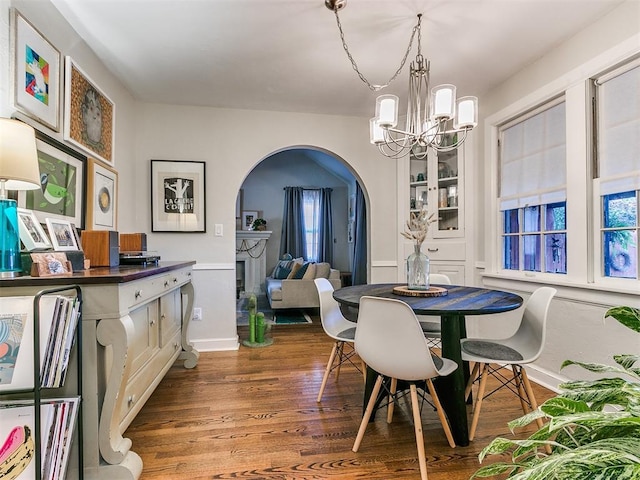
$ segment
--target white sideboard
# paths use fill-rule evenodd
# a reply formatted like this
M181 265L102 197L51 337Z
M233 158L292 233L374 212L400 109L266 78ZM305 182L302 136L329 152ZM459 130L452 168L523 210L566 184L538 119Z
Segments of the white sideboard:
M193 262L168 262L146 267L95 268L64 277L48 277L44 278L24 277L0 280L0 296L33 295L42 289L57 285L80 284L83 293L82 348L83 367L82 384L84 479L136 480L142 472L142 460L132 449L132 442L124 436L125 431L171 366L179 359L183 360L185 369L196 367L199 354L187 340L188 327L193 309L194 291L191 281Z

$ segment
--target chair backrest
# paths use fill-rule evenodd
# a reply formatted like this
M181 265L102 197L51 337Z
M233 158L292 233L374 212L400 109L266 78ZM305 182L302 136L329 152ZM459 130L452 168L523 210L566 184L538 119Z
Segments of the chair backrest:
M557 292L556 288L548 287L540 287L533 292L525 304L522 318L518 329L515 334L511 337L507 343L521 353L523 357L522 363L527 363L535 361L542 353L546 337L548 314L552 298Z
M447 275L438 273L430 273L429 276L429 283L432 284L436 284L451 285L451 281L449 277Z
M355 349L363 361L374 370L383 375L404 380L422 380L438 376L438 371L435 366L427 343L417 318L410 306L400 300L364 296L360 298L358 321L355 337Z
M334 338L346 327L344 325L347 321L342 314L338 303L333 297L334 288L327 278L318 278L314 280L319 298L321 324L326 334Z

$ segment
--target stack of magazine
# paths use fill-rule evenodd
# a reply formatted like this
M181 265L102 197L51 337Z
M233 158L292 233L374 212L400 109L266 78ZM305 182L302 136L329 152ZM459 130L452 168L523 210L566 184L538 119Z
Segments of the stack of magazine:
M79 318L79 301L76 297L57 296L46 348L41 359L41 387L46 388L56 388L64 385L71 350L74 343L76 329Z
M0 432L3 432L2 445L0 452L0 478L10 478L18 480L32 480L36 478L34 457L35 453L34 436L34 406L33 401L21 400L8 400L0 402ZM45 399L41 405L41 447L40 451L42 480L61 480L65 478L69 456L80 399L79 397L58 399Z

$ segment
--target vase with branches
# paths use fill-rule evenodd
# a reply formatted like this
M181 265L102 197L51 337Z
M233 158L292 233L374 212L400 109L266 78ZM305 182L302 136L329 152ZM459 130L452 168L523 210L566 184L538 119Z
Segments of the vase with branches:
M406 229L400 234L405 238L412 241L414 246L414 251L407 257L407 288L410 290L429 290L429 257L420 251L422 244L427 237L429 226L436 221L435 214L427 215L427 210L422 210L418 212L412 212L409 219L406 224Z

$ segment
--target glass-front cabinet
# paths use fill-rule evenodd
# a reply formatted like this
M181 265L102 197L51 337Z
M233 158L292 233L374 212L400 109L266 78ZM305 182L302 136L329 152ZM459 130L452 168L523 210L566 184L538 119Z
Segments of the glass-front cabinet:
M429 238L441 238L460 237L464 236L463 169L463 147L459 148L448 152L434 152L430 150L425 158L411 154L409 158L410 166L409 191L409 212L415 212L425 209L431 214L436 213L437 221L430 227Z

